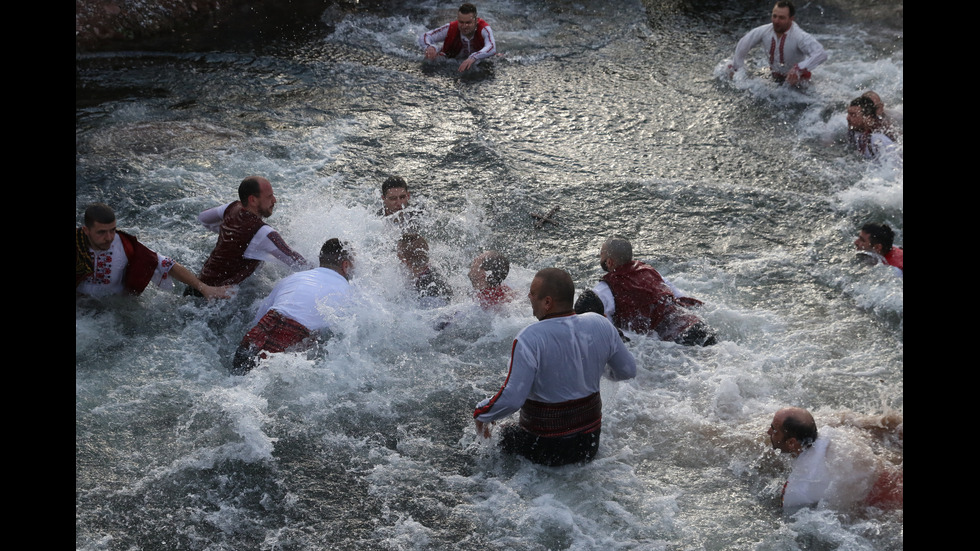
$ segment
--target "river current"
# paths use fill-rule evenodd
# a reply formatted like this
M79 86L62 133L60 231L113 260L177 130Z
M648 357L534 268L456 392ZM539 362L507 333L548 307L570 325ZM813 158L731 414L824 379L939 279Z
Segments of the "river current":
M728 81L723 72L740 35L769 20L769 2L500 0L479 3L480 15L492 24L501 56L460 77L453 62L424 64L415 39L454 17L456 5L420 0L380 8L325 9L319 21L294 32L241 35L176 47L76 55L76 226L86 205L101 200L116 209L119 227L196 272L216 241L195 219L200 211L235 199L238 183L252 173L270 178L279 201L269 221L300 254L313 259L325 239L337 236L354 244L362 302L321 355L280 354L243 378L227 374L232 355L264 295L290 270L266 262L230 300L208 304L153 286L137 298L76 299L76 548L80 550L554 550L903 549L903 512L819 507L784 513L778 499L791 462L771 449L766 433L774 410L791 404L809 408L821 425L848 411L866 414L903 413L903 281L886 268L857 262L852 242L864 222L887 222L904 244L902 159L864 160L845 144L847 101L872 88L897 121L903 114L903 29L831 6L801 4L795 21L822 42L829 55L806 92L778 87L765 77L762 50L756 49L748 71ZM637 257L650 263L686 293L704 301L703 318L719 332L719 345L694 349L631 333L628 345L640 366L634 381L602 383L603 427L599 456L587 465L551 469L506 456L473 435L472 408L504 383L513 335L535 321L523 297L495 315L473 309L466 272L473 257L490 248L505 252L513 265L507 282L524 297L535 270L556 265L570 272L579 290L590 289L602 274L597 256L601 241L615 233L631 239ZM413 301L393 249L399 230L377 218L381 182L391 174L409 180L435 264L455 290L453 305L423 310ZM877 450L901 465L900 442ZM554 221L538 227L532 214L555 210Z

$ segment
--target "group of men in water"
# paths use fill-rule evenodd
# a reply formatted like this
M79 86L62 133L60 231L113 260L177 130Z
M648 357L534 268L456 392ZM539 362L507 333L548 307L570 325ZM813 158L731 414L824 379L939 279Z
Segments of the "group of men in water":
M604 376L620 381L636 376L636 361L625 345L627 331L693 347L715 345L718 337L697 313L702 301L686 296L650 265L634 259L631 242L618 236L604 241L597 256L605 275L594 288L574 300L575 286L569 273L556 267L536 272L527 296L537 322L520 331L512 342L509 372L498 393L476 404L473 414L477 435L490 438L492 424L520 411L519 422L502 428L500 447L546 465L560 465L591 460L597 452L601 427L600 379ZM109 206L99 203L86 209L83 227L76 230L76 295L140 294L151 281L162 286L175 279L187 285L187 293L211 299L227 298L264 261L276 261L297 270L277 283L258 309L253 326L240 341L231 370L234 374L247 374L266 354L310 349L335 326L337 314L349 299L356 257L349 243L331 237L322 246L315 266L294 250L264 221L272 214L276 200L270 181L253 175L240 182L238 200L201 212L198 219L203 226L218 233L217 243L197 276L172 260L141 245L136 238L116 229L115 215ZM772 23L752 30L737 45L732 71L742 68L747 52L758 43L769 43L771 74L775 80L796 86L809 80L812 69L828 58L818 42L794 24L795 6L782 0L773 8ZM422 307L444 307L453 299L452 288L429 262L429 246L412 222L420 211L408 208L412 195L404 178L390 177L382 184L380 216L405 227L395 248L410 277ZM427 59L461 57L460 72L496 53L493 32L471 3L461 5L456 21L423 34L419 40ZM474 258L468 273L477 304L492 311L515 299L517 294L504 283L511 265L499 251L486 251ZM795 409L778 411L769 432L774 448L802 457L826 453L826 441L820 442L808 411ZM857 249L877 256L881 261L902 271L902 249L893 245L893 233L886 225L864 225L855 244ZM823 494L792 479L785 489L791 503ZM876 109L871 98L855 106L863 117ZM795 429L806 424L804 436Z

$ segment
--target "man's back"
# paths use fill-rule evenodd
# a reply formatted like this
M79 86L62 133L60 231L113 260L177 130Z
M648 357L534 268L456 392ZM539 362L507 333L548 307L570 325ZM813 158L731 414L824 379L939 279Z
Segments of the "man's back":
M608 320L597 314L587 314L556 317L543 320L522 329L515 338L514 363L536 366L528 398L544 402L555 403L586 396L599 390L599 384L607 363L611 364L610 377L614 380L623 380L635 376L635 362L623 345L618 333Z

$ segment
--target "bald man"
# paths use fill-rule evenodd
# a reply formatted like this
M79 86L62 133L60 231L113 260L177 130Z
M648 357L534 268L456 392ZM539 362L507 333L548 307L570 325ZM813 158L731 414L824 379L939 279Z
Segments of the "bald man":
M716 343L716 335L689 307L702 305L700 300L685 296L651 266L633 259L633 251L629 240L613 236L605 241L599 252L600 267L607 272L593 290L602 302L604 314L617 328L642 333L654 333L662 340L687 345L711 345Z
M602 316L593 313L577 314L573 311L574 285L568 273L555 267L538 271L532 281L528 295L533 314L539 321L521 330L512 344L510 368L503 387L492 397L477 403L474 414L477 435L489 439L491 424L520 410L519 423L505 426L501 431L500 446L507 453L519 454L537 463L554 466L593 460L598 450L601 422L600 381L604 374L615 381L635 378L637 364L611 323Z
M822 503L832 506L847 506L859 504L892 509L903 508L903 468L877 459L864 437L857 437L836 427L826 427L818 433L817 425L811 413L805 409L797 407L785 407L775 413L767 433L773 448L794 458L793 468L783 488L782 506L789 509ZM886 431L901 433L901 416L889 415L875 418L865 417L846 423L851 426L875 432Z
M236 285L248 278L257 268L262 261L276 261L298 270L313 267L303 256L290 248L279 234L264 222L272 213L277 201L271 183L265 178L258 176L249 176L240 183L238 192L239 200L206 210L199 215L198 219L206 228L219 234L216 245L201 269L200 280L209 285Z

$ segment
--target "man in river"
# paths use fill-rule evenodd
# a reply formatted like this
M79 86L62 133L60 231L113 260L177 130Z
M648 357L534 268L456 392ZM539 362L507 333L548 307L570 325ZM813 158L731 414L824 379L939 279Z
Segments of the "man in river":
M288 246L278 232L262 220L272 215L276 200L271 183L265 178L251 175L242 181L238 190L239 200L206 210L198 215L198 220L208 229L218 233L218 239L214 249L204 263L199 276L202 281L210 285L236 285L248 278L262 261L277 261L285 265L299 269L311 267L311 263Z
M254 326L243 338L236 352L233 362L232 373L242 375L254 368L258 360L266 357L266 352L302 351L313 347L319 339L321 332L328 334L332 323L331 316L334 309L345 306L351 291L349 282L353 269L353 256L349 247L335 237L324 242L319 254L320 267L290 275L280 281L261 305L255 318Z
M503 283L509 273L510 266L508 258L498 251L492 250L479 254L471 264L468 276L473 287L478 303L486 310L495 309L515 299L515 293L511 288Z
M903 248L894 245L894 231L886 224L867 223L862 227L854 244L857 251L870 256L878 263L886 264L894 268L899 276L903 276L904 264L903 260L904 254Z
M819 431L811 413L800 407L785 407L775 413L767 433L773 448L794 458L792 470L783 488L781 499L783 507L789 509L821 503L834 506L845 506L860 503L881 508L903 508L903 470L901 466L876 456L868 442L869 437L896 441L901 448L903 440L903 419L901 415L870 416L842 415L837 427L825 427ZM842 425L863 430L863 435L841 429Z
M496 54L496 47L492 29L484 19L478 17L476 6L470 3L464 3L459 8L456 20L440 27L423 33L419 39L419 45L424 49L424 56L426 60L434 60L439 57L463 59L459 67L459 72L464 72L481 61ZM442 41L441 50L435 46Z
M410 209L411 193L407 181L399 176L391 176L384 180L381 187L382 206L376 215L398 223L404 225L410 224L418 213L417 209Z
M595 313L575 314L573 310L574 286L569 273L557 268L539 270L532 281L528 296L533 314L539 321L521 330L513 341L509 373L502 388L492 397L478 403L474 412L475 426L478 437L490 438L492 423L520 410L519 423L503 426L499 443L504 452L521 454L536 463L553 466L593 460L598 450L601 425L600 381L609 364L607 376L613 380L626 380L636 376L636 362L609 321Z
M789 0L780 0L775 5L772 11L770 24L760 26L748 32L737 44L732 64L728 66L730 76L743 67L749 51L757 45L761 44L768 48L769 63L772 78L777 82L797 86L810 81L812 69L825 61L828 56L820 43L795 23L795 5Z
M141 294L151 281L163 289L172 287L174 278L208 299L229 298L227 286L213 286L205 284L186 268L169 258L156 253L140 243L136 237L117 229L116 217L112 208L100 202L86 208L83 227L76 229L76 295L86 295L99 297L117 294Z
M690 308L702 305L701 301L684 295L654 268L640 261L633 260L632 244L624 238L612 237L605 241L599 251L600 265L607 273L593 290L602 302L602 311L617 328L642 333L655 333L662 341L671 341L685 345L711 345L716 343L715 333Z
M417 233L404 233L398 241L396 247L397 256L408 271L411 277L412 287L417 295L420 305L425 308L435 308L447 305L452 298L452 290L450 286L437 270L431 266L429 255L429 246L427 240Z

